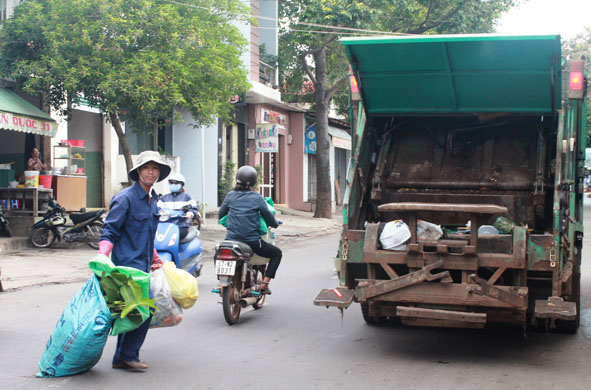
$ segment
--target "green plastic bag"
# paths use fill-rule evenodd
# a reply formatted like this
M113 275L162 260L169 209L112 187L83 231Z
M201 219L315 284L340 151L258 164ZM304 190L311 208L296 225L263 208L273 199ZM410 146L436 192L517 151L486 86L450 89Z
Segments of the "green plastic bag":
M99 279L105 271L109 275L114 269L125 275L130 277L140 285L142 289L142 298L149 298L150 292L150 274L144 272L132 267L119 266L115 266L108 257L99 254L94 259L89 262L89 267ZM115 336L135 329L141 325L133 322L127 317L125 318L116 318L111 331L111 335ZM146 306L138 306L137 309L141 316L142 322L147 320L150 315L150 309Z
M262 216L260 216L260 227L259 231L260 235L264 235L268 233L268 226L266 222ZM268 208L274 216L276 213L276 211L274 207L274 203L271 197L264 197L265 201L267 202ZM218 224L219 224L227 228L227 215L218 220Z

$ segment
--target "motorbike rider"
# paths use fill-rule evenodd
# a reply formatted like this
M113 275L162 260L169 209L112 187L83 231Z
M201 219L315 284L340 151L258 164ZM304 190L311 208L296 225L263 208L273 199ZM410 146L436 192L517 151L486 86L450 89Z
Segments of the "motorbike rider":
M170 193L163 196L158 203L158 208L163 209L181 210L184 207L188 206L191 208L185 212L184 218L173 220L179 226L180 236L181 240L187 236L190 228L190 221L194 218L200 218L197 204L185 190L184 187L186 181L184 176L179 173L172 173L168 178L169 187Z
M256 169L251 166L242 166L237 171L235 188L227 194L217 215L220 219L227 215L227 230L226 239L244 242L252 248L253 252L262 257L270 258L261 287L261 294L272 294L268 287L270 281L274 278L282 257L282 250L260 238L260 216L262 216L268 225L274 228L278 227L282 222L275 219L263 197L255 189L258 177Z

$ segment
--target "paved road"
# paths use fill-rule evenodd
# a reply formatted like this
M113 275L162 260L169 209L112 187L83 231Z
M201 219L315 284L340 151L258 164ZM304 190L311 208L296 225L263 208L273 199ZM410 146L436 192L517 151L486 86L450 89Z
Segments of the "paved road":
M178 327L150 330L141 357L152 365L148 372L134 373L110 369L110 359L114 350L115 338L109 339L102 359L92 370L82 375L52 379L33 378L47 338L65 305L81 284L49 285L0 295L0 343L3 357L0 361L0 389L111 389L116 388L171 389L361 389L365 388L390 389L554 389L558 386L571 389L587 389L591 379L590 361L591 353L591 272L584 270L583 290L584 326L576 336L528 332L527 339L519 331L425 329L387 326L368 326L363 322L358 304L348 308L342 320L338 311L312 306L312 299L320 288L337 285L330 258L334 255L338 238L335 234L316 239L310 239L285 248L285 259L272 286L274 292L261 311L244 311L237 325L229 327L224 320L218 296L209 292L216 285L211 262L205 265L204 275L199 278L201 296L195 307L186 311L184 320Z

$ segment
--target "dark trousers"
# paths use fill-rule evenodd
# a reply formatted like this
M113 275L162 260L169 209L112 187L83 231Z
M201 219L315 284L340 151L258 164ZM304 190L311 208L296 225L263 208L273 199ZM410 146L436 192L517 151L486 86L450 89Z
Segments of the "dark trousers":
M282 255L282 251L277 247L263 240L259 239L258 241L250 242L246 242L252 249L254 253L262 257L270 258L269 262L266 269L265 276L271 278L275 278L275 275L281 261Z
M139 356L139 351L144 342L146 336L149 328L152 316L150 316L147 320L143 322L141 326L129 332L117 335L117 343L115 353L113 359L113 364L121 363L121 361L131 362L140 361Z

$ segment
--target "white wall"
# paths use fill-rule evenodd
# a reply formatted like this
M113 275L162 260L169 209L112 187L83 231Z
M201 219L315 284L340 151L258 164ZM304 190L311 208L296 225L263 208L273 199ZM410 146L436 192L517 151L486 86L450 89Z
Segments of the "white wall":
M183 121L173 125L173 155L180 157L182 164L182 168L180 173L184 175L187 181L185 185L186 191L198 202L206 205L206 210L213 210L217 209L218 177L217 166L218 168L218 127L216 123L208 127L195 128L192 126L194 122L192 117L189 111L182 111L182 117ZM202 161L204 161L205 186L202 194ZM202 133L203 131L204 143L202 148Z

